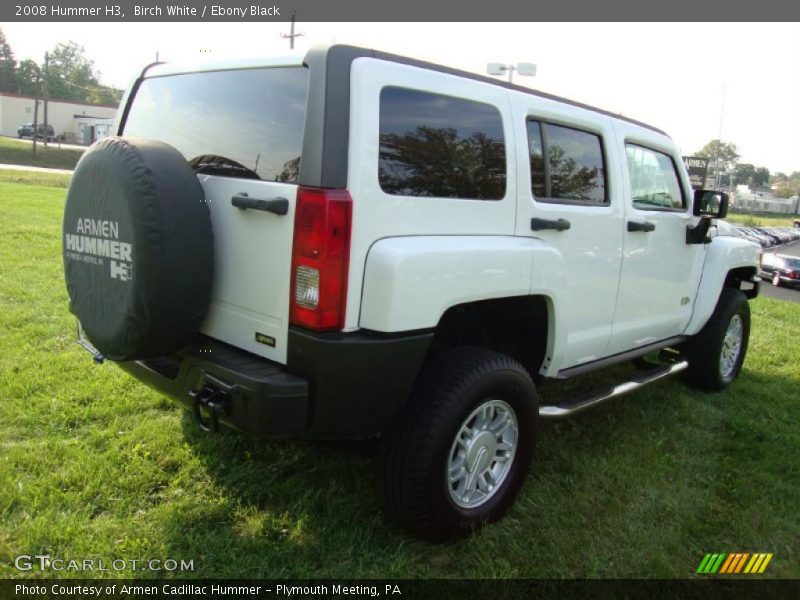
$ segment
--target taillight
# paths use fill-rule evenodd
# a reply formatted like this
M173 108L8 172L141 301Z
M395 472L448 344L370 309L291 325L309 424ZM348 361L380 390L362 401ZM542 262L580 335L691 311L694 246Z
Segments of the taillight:
M352 200L347 190L328 190L300 187L297 194L292 255L292 277L290 307L290 322L294 324L319 331L342 329L344 325L346 302L352 206Z

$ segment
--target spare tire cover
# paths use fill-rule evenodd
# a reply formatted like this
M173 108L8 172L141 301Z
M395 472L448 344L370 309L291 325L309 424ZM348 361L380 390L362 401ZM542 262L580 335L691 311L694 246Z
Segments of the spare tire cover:
M63 250L65 277L72 310L78 318L89 341L108 359L122 361L163 356L183 346L201 325L209 306L213 273L213 240L210 216L202 186L182 155L173 147L161 142L132 138L109 137L96 143L86 151L75 169L67 196L63 227Z

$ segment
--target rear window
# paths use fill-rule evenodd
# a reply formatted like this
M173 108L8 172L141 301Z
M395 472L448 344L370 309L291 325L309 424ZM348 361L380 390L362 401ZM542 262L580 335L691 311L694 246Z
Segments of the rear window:
M392 195L489 200L499 200L505 196L506 182L506 158L502 119L498 109L489 104L438 94L396 87L386 87L380 93L380 149L379 182L383 191Z
M145 79L137 91L124 127L125 135L160 140L177 148L189 162L203 156L222 157L246 167L264 180L295 183L298 177L308 86L308 69L301 67L272 68L202 72Z

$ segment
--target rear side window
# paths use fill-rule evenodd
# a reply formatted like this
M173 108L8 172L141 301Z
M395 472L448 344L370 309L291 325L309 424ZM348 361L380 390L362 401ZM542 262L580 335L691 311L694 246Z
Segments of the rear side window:
M382 191L392 195L489 200L499 200L505 196L506 182L506 154L501 116L497 108L489 104L437 94L396 87L386 87L380 93L380 124L379 181Z
M626 151L633 203L639 209L673 209L682 210L687 206L679 181L674 162L669 156L663 153L632 144L626 144Z
M531 168L531 189L534 196L539 200L574 203L586 203L603 204L608 202L606 185L604 157L601 138L596 134L573 128L532 120L527 121L529 151Z
M308 88L308 69L301 67L289 67L205 72L150 78L143 81L136 93L124 127L124 134L163 141L175 147L190 161L204 156L219 157L245 167L263 180L289 182L296 182L298 176ZM231 176L239 176L235 169L228 169Z

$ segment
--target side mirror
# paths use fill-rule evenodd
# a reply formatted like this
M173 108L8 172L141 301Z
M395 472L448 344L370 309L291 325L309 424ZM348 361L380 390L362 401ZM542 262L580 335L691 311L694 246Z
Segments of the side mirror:
M693 214L696 216L704 216L716 218L723 218L727 215L729 202L729 197L727 193L717 191L700 189L694 192Z

